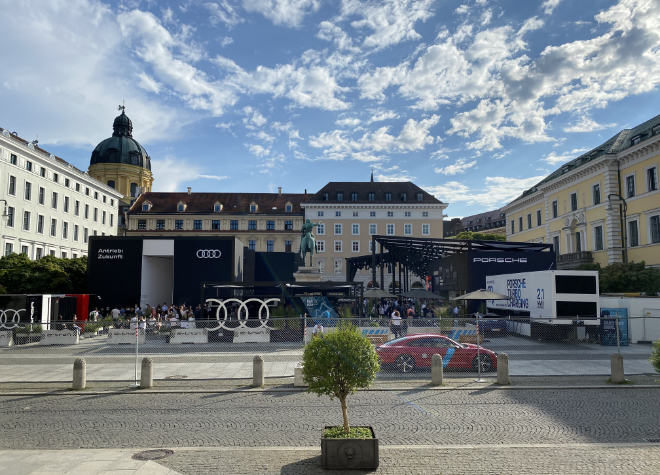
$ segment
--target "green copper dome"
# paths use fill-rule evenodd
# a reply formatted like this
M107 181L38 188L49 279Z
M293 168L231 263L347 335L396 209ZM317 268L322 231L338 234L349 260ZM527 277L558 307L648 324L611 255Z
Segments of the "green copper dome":
M91 156L90 165L105 163L117 163L135 165L151 170L150 158L146 151L132 136L132 123L123 110L122 113L114 119L113 126L113 135L99 143L93 151Z

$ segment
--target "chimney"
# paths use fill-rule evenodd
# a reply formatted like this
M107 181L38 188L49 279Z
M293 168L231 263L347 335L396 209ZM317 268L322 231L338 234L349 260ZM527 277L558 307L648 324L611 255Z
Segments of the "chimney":
M191 195L191 187L187 187L187 191L188 195Z

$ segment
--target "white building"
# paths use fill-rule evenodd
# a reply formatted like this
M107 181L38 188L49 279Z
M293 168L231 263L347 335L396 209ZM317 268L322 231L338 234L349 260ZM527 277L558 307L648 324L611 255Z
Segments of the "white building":
M87 255L89 235L116 235L118 206L121 193L91 177L60 158L21 138L5 129L0 128L0 210L4 216L0 221L0 247L2 255L14 253L23 253L34 260L46 255L67 258L72 258Z

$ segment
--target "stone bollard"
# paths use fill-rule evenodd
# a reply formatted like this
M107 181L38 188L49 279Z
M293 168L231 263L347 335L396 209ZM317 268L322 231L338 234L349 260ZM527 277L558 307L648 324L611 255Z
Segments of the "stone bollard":
M140 388L145 389L153 387L153 362L152 358L148 357L144 357L141 364L141 377Z
M432 357L432 364L431 375L432 379L431 384L434 385L443 385L443 362L441 354L434 354Z
M253 382L252 387L264 387L264 361L261 355L256 355L253 359Z
M307 385L304 380L303 373L303 369L301 365L297 365L294 369L294 387L306 387Z
M86 361L82 358L78 358L74 361L73 368L73 379L72 390L82 390L86 388Z
M497 355L497 384L502 385L511 385L509 374L509 359L508 354L502 353Z
M612 354L610 359L611 363L611 375L610 382L616 384L623 383L626 381L625 379L623 361L623 356L620 354Z

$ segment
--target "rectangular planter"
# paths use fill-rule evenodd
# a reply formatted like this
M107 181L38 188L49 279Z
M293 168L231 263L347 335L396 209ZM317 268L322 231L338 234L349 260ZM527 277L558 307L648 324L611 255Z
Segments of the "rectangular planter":
M372 427L367 427L373 435L373 439L335 439L321 438L321 464L324 469L363 469L372 470L378 468L379 464L379 444ZM331 426L325 426L326 430Z

